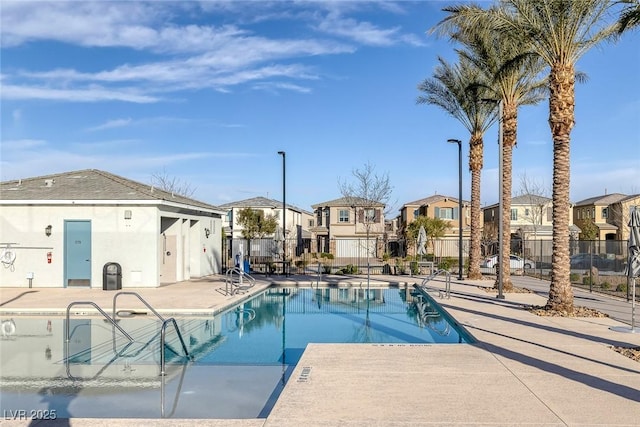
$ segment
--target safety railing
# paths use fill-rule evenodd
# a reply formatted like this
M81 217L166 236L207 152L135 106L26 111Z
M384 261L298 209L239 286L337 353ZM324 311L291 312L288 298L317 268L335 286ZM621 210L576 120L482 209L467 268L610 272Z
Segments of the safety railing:
M113 317L115 318L117 311L117 298L121 295L131 295L137 297L139 301L143 303L156 317L162 321L161 331L160 360L160 375L164 376L166 372L165 369L165 352L164 350L166 338L166 328L168 324L172 324L184 352L185 357L189 358L189 353L176 321L173 317L166 319L162 316L145 300L137 293L128 291L123 291L115 294L113 298Z
M252 287L255 286L256 281L253 277L239 268L235 267L230 269L226 271L224 294L227 295L234 295L240 292L245 292Z
M441 289L438 289L440 298L446 297L448 299L450 298L451 280L451 275L449 271L443 269L439 269L423 279L422 283L418 286L425 289L428 282L432 280L436 277L440 275L445 275L445 285L444 296Z
M73 380L79 380L80 378L75 377L71 374L70 369L71 356L70 353L70 344L72 333L70 326L70 312L71 308L77 305L89 305L94 307L112 326L120 331L129 341L120 351L116 351L115 346L115 328L113 337L114 345L114 355L96 374L93 378L98 376L109 366L122 355L123 352L133 343L133 339L123 328L119 326L115 320L111 317L95 303L91 301L78 301L70 303L67 307L66 316L65 352L65 365L67 376Z

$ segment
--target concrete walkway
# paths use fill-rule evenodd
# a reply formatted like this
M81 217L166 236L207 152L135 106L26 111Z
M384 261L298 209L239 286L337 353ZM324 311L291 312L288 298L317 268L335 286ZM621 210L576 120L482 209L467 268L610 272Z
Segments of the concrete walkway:
M577 290L575 304L595 308L612 316L608 318L579 318L541 317L524 310L525 305L545 305L549 282L514 276L514 286L530 289L534 293L507 293L505 300L497 300L492 280L452 282L451 299L438 299L439 303L479 341L474 344L452 345L317 344L309 345L268 418L249 420L177 420L69 419L46 424L96 427L104 425L190 426L453 426L640 426L640 364L612 350L612 346L640 346L640 334L613 331L611 327L627 327L630 322L631 304L625 301ZM154 306L165 312L214 312L245 297L226 297L215 290L223 285L219 277L152 289L134 289ZM47 289L5 289L0 289L0 314L63 311L70 301L92 300L109 309L113 293L99 290ZM315 277L296 276L260 282L255 291L274 283L288 286L314 283ZM5 420L0 421L1 426L41 424ZM398 276L375 276L375 282L398 281ZM399 284L420 282L420 278L403 276ZM124 295L122 305L134 307L136 303ZM432 281L428 285L443 290L444 282ZM367 279L355 277L347 280L357 283Z

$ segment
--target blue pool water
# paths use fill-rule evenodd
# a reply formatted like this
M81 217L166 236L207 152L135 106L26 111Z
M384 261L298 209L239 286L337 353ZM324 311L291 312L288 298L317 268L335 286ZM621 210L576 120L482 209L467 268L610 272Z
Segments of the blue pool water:
M117 318L118 323L135 341L131 344L103 317L72 316L67 326L66 319L41 317L13 318L15 333L3 335L0 347L0 408L5 418L30 413L44 415L54 413L56 418L78 417L101 418L259 418L267 415L308 343L377 343L418 344L470 342L474 339L461 329L428 297L416 297L410 288L365 289L361 287L331 288L272 288L214 316L182 318L176 320L190 354L190 362L185 358L175 332L169 327L164 352L168 365L164 376L160 376L160 321L151 315ZM72 339L66 343L67 327Z

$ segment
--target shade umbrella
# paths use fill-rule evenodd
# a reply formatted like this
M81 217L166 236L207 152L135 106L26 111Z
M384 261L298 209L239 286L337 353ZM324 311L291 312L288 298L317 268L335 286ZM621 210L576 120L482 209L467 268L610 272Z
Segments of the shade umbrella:
M628 259L626 272L628 286L631 286L632 294L631 328L610 328L622 332L631 332L633 333L640 332L640 329L635 328L636 282L635 284L636 277L640 277L640 206L632 206L630 209L630 218L628 223L630 234L628 244Z
M283 252L283 247L282 243L284 240L284 235L282 231L281 227L277 226L274 236L274 241L275 245L274 252L277 255L281 255Z
M417 242L417 253L422 256L426 254L426 247L427 237L426 232L424 228L424 226L420 226Z

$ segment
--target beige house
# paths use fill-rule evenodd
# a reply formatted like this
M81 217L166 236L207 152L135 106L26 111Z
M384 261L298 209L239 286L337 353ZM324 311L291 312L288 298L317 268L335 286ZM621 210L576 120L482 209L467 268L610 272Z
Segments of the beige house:
M425 216L431 218L439 218L449 223L449 226L444 235L440 240L444 242L453 241L457 244L459 237L459 227L461 222L463 242L468 243L470 236L470 202L462 200L462 216L459 212L459 199L457 198L437 194L432 196L407 203L401 207L398 222L398 238L403 242L408 225L412 223L418 216ZM444 256L452 256L457 255L457 246L444 244L438 254ZM415 250L415 245L412 243L407 245L405 241L405 247Z
M381 256L383 252L385 231L384 204L343 198L333 200L312 205L316 222L315 227L311 228L312 236L312 242L311 251L319 253L331 253L337 257L362 257L368 250L370 256Z
M593 222L598 229L598 235L596 240L627 240L629 236L628 224L630 207L640 205L640 194L630 195L626 195L618 193L593 197L581 201L575 204L573 208L573 214L576 225L582 228L589 222Z

